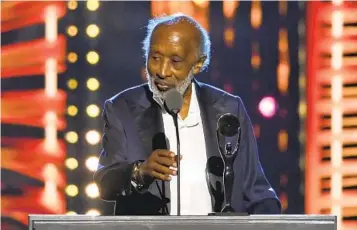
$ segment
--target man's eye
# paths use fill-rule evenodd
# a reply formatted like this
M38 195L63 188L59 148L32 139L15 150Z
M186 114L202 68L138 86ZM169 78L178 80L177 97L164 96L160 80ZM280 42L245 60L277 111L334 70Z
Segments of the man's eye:
M173 59L172 62L175 63L181 63L183 61L179 59Z
M152 55L152 59L157 60L159 60L159 56L154 55L153 57Z

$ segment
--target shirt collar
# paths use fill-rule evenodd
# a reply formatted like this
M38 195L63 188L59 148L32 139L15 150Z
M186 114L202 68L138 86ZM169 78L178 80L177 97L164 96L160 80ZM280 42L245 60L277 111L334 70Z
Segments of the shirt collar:
M180 118L181 124L182 126L187 127L192 127L198 125L200 121L200 115L199 106L197 98L196 89L194 82L192 85L191 83L192 91L190 103L188 114L186 118L182 121Z
M179 117L179 121L180 125L187 127L191 127L197 125L200 121L200 114L196 91L195 83L194 81L191 85L192 92L191 97L189 109L187 117L183 120ZM165 108L164 107L164 103L163 99L154 96L153 99L157 102L161 109L162 113L166 114L167 112Z

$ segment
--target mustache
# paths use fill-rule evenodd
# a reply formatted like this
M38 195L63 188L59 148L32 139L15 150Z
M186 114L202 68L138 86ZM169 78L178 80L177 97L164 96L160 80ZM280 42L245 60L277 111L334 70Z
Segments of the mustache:
M171 82L166 81L161 79L155 78L153 78L154 82L157 84L170 86L174 86L177 84L174 84Z

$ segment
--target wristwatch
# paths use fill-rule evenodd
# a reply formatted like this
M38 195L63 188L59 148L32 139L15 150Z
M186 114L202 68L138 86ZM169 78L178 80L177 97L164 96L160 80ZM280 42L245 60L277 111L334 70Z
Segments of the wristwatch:
M134 187L139 190L143 188L144 186L144 181L143 177L140 172L140 167L143 162L139 161L138 161L134 163L133 167L132 180Z

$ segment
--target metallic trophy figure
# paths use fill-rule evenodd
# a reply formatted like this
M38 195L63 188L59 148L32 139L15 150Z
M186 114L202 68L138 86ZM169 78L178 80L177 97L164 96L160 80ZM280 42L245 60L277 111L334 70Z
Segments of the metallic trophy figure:
M238 118L232 114L228 113L223 115L218 119L216 133L217 131L217 138L220 154L222 158L224 165L223 177L224 195L224 206L221 211L223 213L231 212L235 212L231 205L232 189L234 177L233 163L237 155L238 149L239 149L239 145L241 130ZM226 139L231 139L233 138L236 137L235 141L236 143L234 148L230 141L227 142Z

